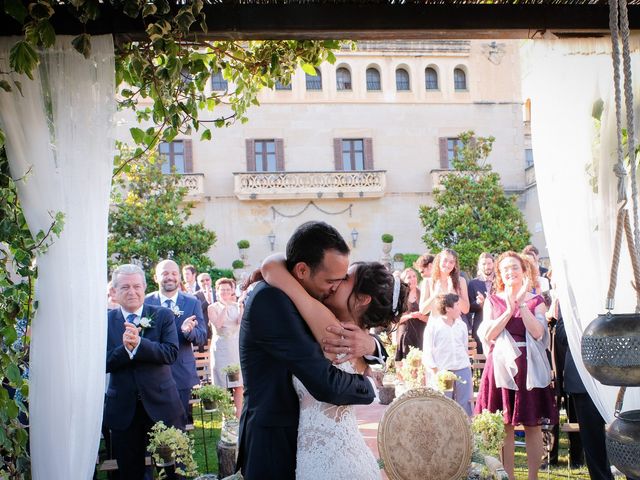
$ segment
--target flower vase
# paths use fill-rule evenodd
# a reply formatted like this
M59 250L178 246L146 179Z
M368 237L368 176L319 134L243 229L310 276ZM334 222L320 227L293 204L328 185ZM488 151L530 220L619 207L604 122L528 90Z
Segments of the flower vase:
M166 467L175 464L175 461L173 455L173 451L170 447L166 446L159 446L156 452L162 461L155 463L159 467Z
M227 379L229 383L234 382L238 382L239 380L239 372L229 372L231 373L227 373Z
M216 410L217 406L216 402L212 400L208 399L202 399L202 408L203 408L205 412L210 412Z

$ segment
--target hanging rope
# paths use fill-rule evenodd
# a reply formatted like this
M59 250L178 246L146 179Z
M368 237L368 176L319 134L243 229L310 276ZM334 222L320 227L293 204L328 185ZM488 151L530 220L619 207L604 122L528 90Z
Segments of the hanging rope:
M617 161L613 169L618 181L618 211L616 221L616 232L614 242L614 248L607 297L607 309L611 310L614 305L614 301L622 238L622 231L625 230L634 277L632 285L636 292L636 312L640 312L640 270L638 256L640 237L640 232L638 226L638 218L635 145L635 130L633 108L633 100L629 38L628 14L626 0L609 0L610 11L609 26L611 31L613 68L616 116ZM624 81L627 133L627 142L630 164L635 235L632 232L627 208L626 179L627 172L624 163L624 154L622 140L622 96L620 82L620 32L618 26L618 20L621 24L622 34L622 60L624 68Z
M640 252L640 230L638 224L638 196L636 176L635 132L632 79L631 66L631 56L629 42L630 33L627 4L627 0L619 0L620 22L622 37L624 78L625 103L627 122L627 142L630 167L630 171L633 209L635 246L636 252Z

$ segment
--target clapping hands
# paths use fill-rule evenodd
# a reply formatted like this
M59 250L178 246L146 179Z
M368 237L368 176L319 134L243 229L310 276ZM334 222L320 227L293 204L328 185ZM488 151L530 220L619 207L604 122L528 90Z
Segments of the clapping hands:
M137 347L140 341L140 334L141 328L132 323L125 321L125 330L123 334L123 345L127 350L132 351Z

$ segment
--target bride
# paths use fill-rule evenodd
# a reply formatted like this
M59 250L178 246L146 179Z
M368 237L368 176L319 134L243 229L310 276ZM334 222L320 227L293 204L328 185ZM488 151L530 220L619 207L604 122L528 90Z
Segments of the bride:
M397 320L406 307L408 287L393 276L382 264L375 262L351 264L347 275L335 292L322 303L310 296L287 270L282 255L272 255L265 260L261 268L264 279L271 285L283 290L293 302L319 343L326 334L326 328L331 325L340 325L340 322L355 324L361 328L386 327ZM377 480L381 478L380 469L375 458L359 432L354 406L338 406L317 401L297 378L292 378L300 403L300 416L298 428L296 480L317 480L321 478L348 478L352 480ZM371 373L363 358L358 358L350 362L345 362L331 354L324 354L336 362L336 367L351 373Z

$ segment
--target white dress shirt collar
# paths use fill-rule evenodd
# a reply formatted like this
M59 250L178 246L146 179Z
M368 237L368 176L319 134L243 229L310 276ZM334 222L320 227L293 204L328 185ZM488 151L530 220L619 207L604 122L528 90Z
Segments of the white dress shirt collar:
M120 307L122 315L126 321L128 317L131 314L135 314L139 320L142 316L142 312L145 305L141 305L136 311L132 312L126 311L122 306Z
M168 297L159 292L160 303L163 307L165 305L165 301L170 299L173 303L173 305L177 305L178 294L178 290L176 290L176 292L172 297Z

